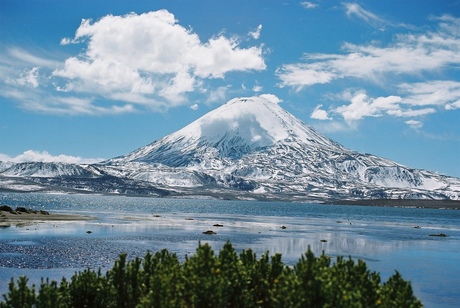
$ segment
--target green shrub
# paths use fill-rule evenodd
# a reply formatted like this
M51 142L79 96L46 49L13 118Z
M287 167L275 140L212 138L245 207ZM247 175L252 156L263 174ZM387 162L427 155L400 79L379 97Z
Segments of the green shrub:
M35 289L34 285L30 289L27 284L28 278L21 276L17 281L17 286L12 278L9 284L9 293L3 296L5 300L5 302L0 303L1 307L15 307L19 308L24 307L32 307L36 300Z
M103 275L100 270L96 271L88 269L74 274L68 282L64 277L59 285L56 281L42 280L37 293L34 285L29 288L27 277L20 277L15 284L13 278L9 285L9 292L4 295L0 307L249 307L422 307L421 302L414 296L410 283L402 279L401 275L397 272L382 284L378 273L369 271L364 262L338 257L334 264L324 253L319 257L315 257L310 248L293 267L283 265L280 253L270 256L267 252L259 258L250 250L244 250L238 255L231 243L227 242L217 256L208 244L198 246L195 255L188 257L181 263L175 254L163 249L153 255L149 252L141 259L127 260L126 254L120 255L113 267Z

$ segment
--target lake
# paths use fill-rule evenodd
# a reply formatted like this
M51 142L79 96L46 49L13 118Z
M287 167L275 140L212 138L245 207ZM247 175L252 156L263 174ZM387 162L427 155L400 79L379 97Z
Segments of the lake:
M142 256L148 251L154 252L164 248L176 253L182 259L194 252L199 243L209 243L217 252L228 239L238 251L250 248L260 256L263 252L282 253L284 263L293 265L310 246L316 256L324 252L331 257L340 255L364 260L371 270L380 272L382 280L386 281L397 269L406 280L410 280L415 294L426 307L458 307L460 300L460 210L308 204L301 203L150 198L115 196L53 194L30 194L0 193L0 204L46 210L52 213L77 214L93 216L95 220L50 222L0 228L0 294L6 293L10 278L25 275L38 286L41 277L49 277L58 281L88 267L109 269L120 253L128 253L129 257ZM215 236L201 233L208 230L216 231ZM441 233L448 235L444 237L429 236Z

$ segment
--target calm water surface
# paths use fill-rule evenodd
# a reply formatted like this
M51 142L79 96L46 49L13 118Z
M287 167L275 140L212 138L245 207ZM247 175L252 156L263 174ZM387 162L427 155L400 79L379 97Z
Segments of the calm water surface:
M458 307L460 300L460 211L404 208L348 206L269 202L165 199L112 196L40 194L18 194L0 193L0 204L47 210L54 213L72 213L92 216L96 218L90 221L52 222L0 229L0 293L5 293L10 278L25 274L37 285L43 276L59 280L87 267L109 269L120 252L132 257L166 248L183 258L188 254L193 254L199 242L208 242L217 252L228 239L239 250L250 248L260 256L263 252L282 253L284 262L293 265L309 246L317 256L323 252L331 256L343 255L365 260L370 269L381 273L382 280L387 280L397 269L406 279L411 281L415 293L423 302L426 307ZM212 236L201 234L208 229L218 233ZM434 237L429 234L445 233L447 237ZM224 227L213 227L219 223Z

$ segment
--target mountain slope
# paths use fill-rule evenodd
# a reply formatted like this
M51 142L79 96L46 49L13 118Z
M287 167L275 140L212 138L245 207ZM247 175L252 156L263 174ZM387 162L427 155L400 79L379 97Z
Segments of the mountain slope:
M298 195L322 198L438 198L459 199L460 179L446 177L427 171L413 169L383 158L367 154L361 154L346 148L319 133L283 109L278 105L260 97L234 99L207 114L180 130L126 155L112 159L104 163L104 168L108 173L140 179L160 185L179 187L208 187L211 182L222 187L241 189L259 194Z
M63 163L47 162L24 162L20 163L13 164L4 169L1 173L3 176L18 177L25 177L29 176L38 177L88 177L94 175L87 167L74 164Z
M21 177L40 184L86 191L164 196L210 196L220 198L320 201L328 201L348 199L445 199L460 200L460 179L441 175L425 170L413 169L384 158L352 151L324 136L283 109L279 105L261 97L235 98L198 119L180 130L125 155L94 165L70 165L55 163L27 163L10 165L4 164L0 176L9 177Z

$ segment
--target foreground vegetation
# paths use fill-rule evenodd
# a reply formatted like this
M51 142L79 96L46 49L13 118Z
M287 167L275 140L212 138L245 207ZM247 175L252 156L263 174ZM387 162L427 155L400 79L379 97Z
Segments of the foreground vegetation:
M385 282L381 283L380 275L367 269L365 262L339 257L334 264L325 254L317 258L309 249L292 268L284 265L279 254L270 256L267 252L259 258L250 250L245 250L238 255L232 245L228 241L217 256L208 244L199 245L195 255L186 258L185 262L180 262L177 256L165 249L154 254L147 253L143 259L127 260L127 255L120 255L111 270L104 274L88 269L74 274L70 281L63 278L60 283L43 279L37 292L34 285L29 288L27 277L21 277L15 282L12 278L9 286L9 292L4 295L0 307L249 307L422 307L420 301L414 297L411 285L397 272Z

